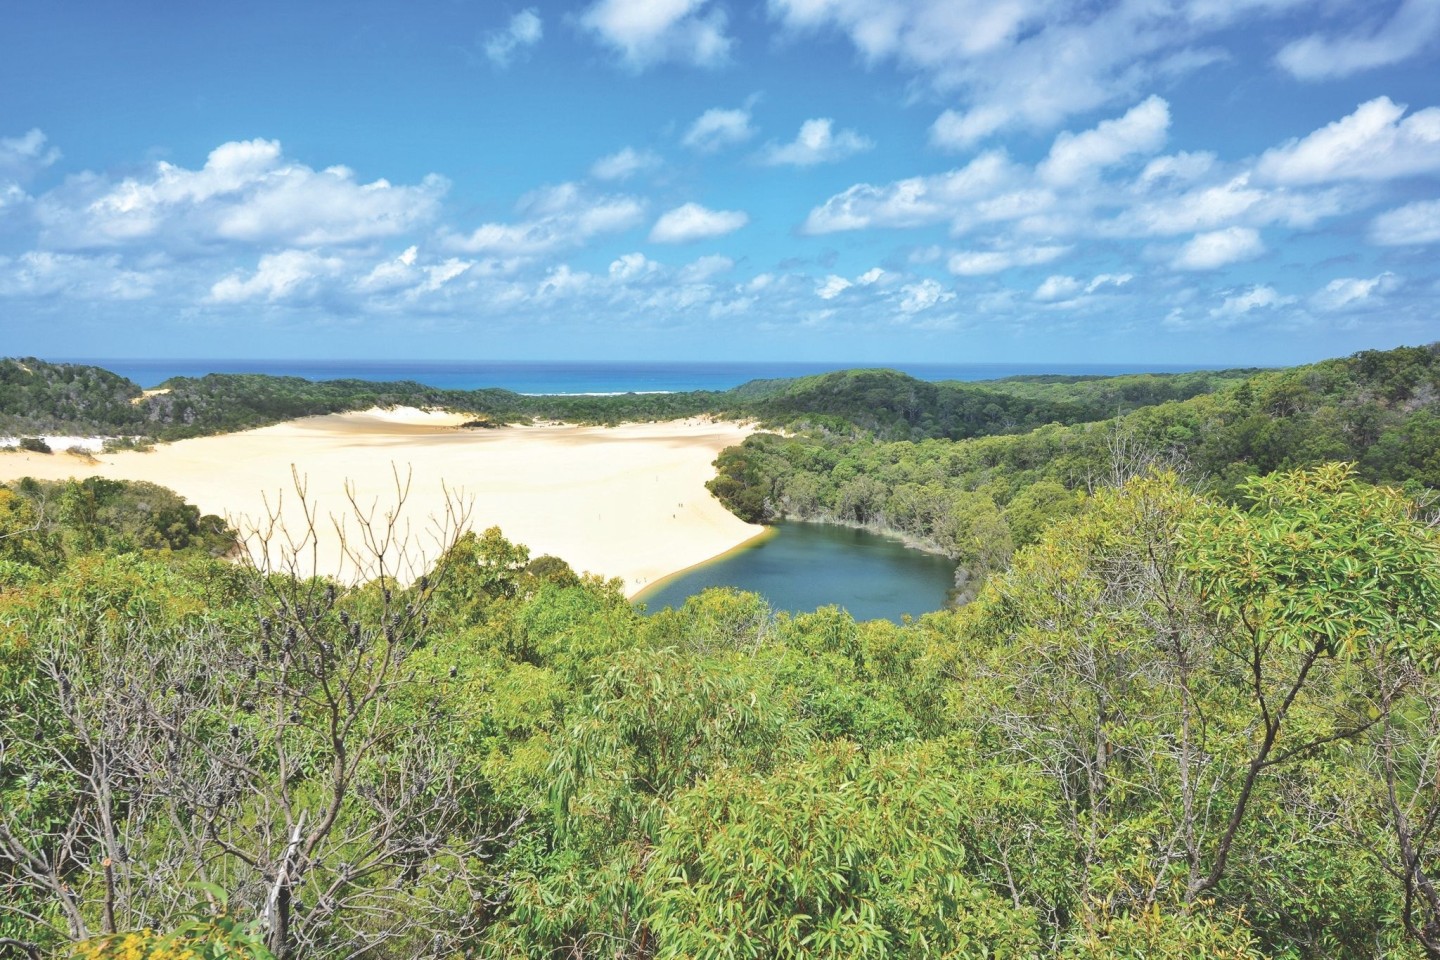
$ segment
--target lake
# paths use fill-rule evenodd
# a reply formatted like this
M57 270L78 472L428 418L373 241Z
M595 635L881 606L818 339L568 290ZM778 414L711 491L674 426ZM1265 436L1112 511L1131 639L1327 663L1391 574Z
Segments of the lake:
M826 605L838 605L849 611L857 620L888 619L899 622L903 614L919 615L941 609L953 582L955 563L946 558L907 548L899 540L847 527L820 523L781 522L772 535L660 583L639 595L650 611L681 606L687 598L711 586L727 586L763 594L777 611L807 612Z

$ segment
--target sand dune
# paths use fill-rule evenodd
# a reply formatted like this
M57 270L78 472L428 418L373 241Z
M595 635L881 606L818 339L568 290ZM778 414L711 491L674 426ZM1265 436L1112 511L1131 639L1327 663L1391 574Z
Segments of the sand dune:
M0 480L97 476L149 481L170 487L205 511L228 517L246 536L255 555L279 564L295 555L299 570L355 578L357 568L342 555L342 537L357 545L358 529L350 499L379 526L396 507L397 485L409 487L399 523L409 532L407 557L391 546L386 569L415 574L435 554L434 525L461 503L473 530L498 525L510 540L529 546L533 557L547 552L567 560L576 570L623 578L631 596L660 577L715 556L762 532L728 513L704 488L719 450L740 442L753 428L699 419L608 428L549 425L460 430L463 415L406 409L378 410L310 418L241 433L181 441L148 451L101 454L93 464L66 454L0 454ZM297 477L305 492L313 526L296 490Z

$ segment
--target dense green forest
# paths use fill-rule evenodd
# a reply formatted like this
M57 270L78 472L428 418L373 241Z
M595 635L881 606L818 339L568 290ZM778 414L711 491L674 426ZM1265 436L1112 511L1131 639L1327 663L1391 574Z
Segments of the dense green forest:
M1117 395L1136 405L1218 389L1234 379L1234 371L1166 376L1108 378L1108 390L1082 380L1036 392L1014 380L986 384L930 383L890 370L852 370L790 380L752 382L729 391L583 396L530 396L499 389L441 390L413 382L319 381L255 374L213 374L198 378L176 377L153 392L99 368L26 359L0 360L0 434L88 434L172 440L252 428L299 417L401 405L444 408L472 413L482 422L507 423L551 419L600 424L709 415L757 419L775 426L797 429L816 428L848 434L863 433L887 439L959 438L1026 431L1050 422L1079 423L1112 417Z
M756 523L786 517L847 523L897 532L961 562L961 598L967 598L987 573L1005 568L1015 547L1031 543L1048 524L1079 509L1087 492L1145 464L1174 466L1199 488L1230 500L1247 477L1330 461L1352 461L1366 481L1403 486L1413 494L1440 489L1440 353L1434 346L1378 352L1236 379L1231 374L1179 375L1176 392L1199 391L1187 400L1155 403L1116 418L1064 425L1058 422L1024 433L981 437L953 443L940 440L890 441L869 432L845 434L822 430L757 434L721 454L710 489L737 514ZM1169 392L1170 378L1126 377L1070 382L1044 378L1043 390L1076 403L1106 404L1124 394L1163 399ZM1028 391L1033 379L991 384L1020 383Z
M966 605L905 623L857 622L839 608L778 614L755 594L710 590L675 610L637 611L614 582L576 576L560 557L535 558L497 530L469 533L457 505L442 556L415 582L302 580L226 558L234 535L163 489L108 481L0 487L0 956L161 957L983 958L1440 957L1440 560L1430 491L1440 487L1436 349L1419 347L1194 384L1013 381L1028 407L996 405L994 435L964 438L971 407L940 389L912 408L897 374L848 374L819 383L752 384L741 398L791 426L723 454L717 491L739 507L901 527L975 560ZM1130 389L1160 402L1102 422ZM1064 406L1075 416L1022 432L1026 417ZM845 415L832 390L864 399L866 419Z

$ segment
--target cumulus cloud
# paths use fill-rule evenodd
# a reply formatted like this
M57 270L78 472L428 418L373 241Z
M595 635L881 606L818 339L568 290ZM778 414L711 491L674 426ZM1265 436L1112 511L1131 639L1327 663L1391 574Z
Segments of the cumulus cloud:
M731 271L735 266L735 261L728 257L721 255L708 255L699 258L684 267L680 272L679 279L684 283L703 283L712 279L721 274Z
M708 153L743 142L753 136L755 131L751 124L751 115L748 108L725 109L720 107L707 110L691 124L681 141L683 146L704 153Z
M872 148L874 143L853 130L834 131L832 118L817 118L804 121L794 141L781 145L772 145L761 154L762 162L772 165L789 165L802 167L837 161Z
M930 129L931 141L940 147L967 151L986 138L1008 129L1051 130L1070 117L1124 102L1157 83L1204 68L1225 56L1207 39L1241 20L1275 16L1299 0L1198 0L1190 4L1174 2L1063 3L1042 0L768 0L771 16L792 32L822 33L837 32L847 37L866 63L890 62L925 79L942 95L959 95L965 106L944 111Z
M1386 246L1417 245L1440 243L1440 199L1427 201L1417 201L1380 214L1372 220L1369 233L1371 241Z
M156 277L149 273L124 267L117 255L87 256L47 251L30 251L12 259L0 255L0 296L20 298L65 296L88 300L125 301L147 299L156 293Z
M1440 31L1440 5L1432 0L1403 0L1389 20L1367 32L1352 27L1339 36L1326 36L1316 33L1287 44L1276 56L1277 62L1295 77L1304 80L1322 80L1343 77L1366 70L1398 63L1417 55L1429 45Z
M1040 265L1054 261L1069 251L1071 247L1060 245L1039 245L1006 250L986 251L963 251L953 254L947 262L948 269L954 274L966 276L977 276L997 273L1016 267Z
M1128 273L1118 274L1106 274L1098 274L1086 285L1085 291L1088 295L1105 286L1122 287L1126 285L1133 279L1133 275Z
M1308 135L1266 152L1257 163L1257 173L1271 181L1287 184L1311 184L1342 180L1385 180L1440 171L1440 107L1425 108L1403 118L1407 108L1383 96L1360 105L1353 113Z
M705 0L597 0L580 16L580 23L603 43L617 52L625 65L637 71L657 63L671 61L706 67L718 66L728 61L732 40L726 34L727 19L723 10Z
M1099 171L1134 156L1152 153L1163 146L1170 123L1169 103L1157 96L1151 96L1119 118L1103 121L1093 129L1077 134L1066 132L1056 138L1047 158L1039 166L1037 172L1043 180L1055 185L1070 185L1089 178Z
M1402 284L1401 278L1388 271L1374 277L1366 279L1356 278L1341 278L1330 281L1310 298L1310 305L1320 311L1330 313L1362 309L1380 302L1384 296L1397 290Z
M594 163L590 170L591 176L597 179L607 181L618 181L627 179L633 175L654 169L662 163L659 156L649 151L638 151L630 147L626 147L616 153L601 158Z
M917 283L904 285L900 289L899 309L905 314L915 314L929 309L939 304L955 299L956 294L934 279L926 278Z
M506 68L521 54L537 44L543 37L543 23L535 8L528 8L512 16L505 28L486 34L481 47L491 63L500 68Z
M1052 302L1068 300L1073 298L1083 290L1083 285L1080 281L1072 277L1064 275L1052 275L1044 280L1034 292L1034 299L1043 302Z
M1002 4L984 0L793 0L770 0L770 12L791 29L816 30L837 27L848 35L867 62L874 64L891 58L924 70L945 70L952 62L1006 49L1021 30L1040 21L1047 5L1039 0L1011 0Z
M1107 274L1098 274L1086 283L1067 275L1053 275L1047 278L1038 286L1033 295L1033 299L1040 302L1053 303L1071 301L1083 295L1091 294L1104 287L1123 287L1134 278L1131 274Z
M833 274L828 276L816 286L816 295L822 299L829 300L833 299L845 290L855 285L846 278Z
M745 226L749 220L748 215L742 211L711 210L692 202L666 212L655 223L650 234L651 242L679 243L716 237L731 233Z
M343 261L336 257L327 257L308 250L287 250L279 253L262 255L254 273L248 277L238 272L219 280L211 287L210 300L217 303L237 303L260 299L272 302L307 295L315 288L315 281L340 274L344 267Z
M9 181L16 183L25 182L41 170L55 163L61 156L59 149L48 144L46 135L37 127L18 137L0 138L0 182Z
M1242 224L1254 227L1277 225L1304 228L1346 209L1350 201L1345 194L1335 191L1299 192L1286 188L1263 188L1254 184L1249 172L1236 175L1222 182L1196 186L1176 192L1162 192L1156 197L1135 202L1102 231L1119 235L1172 235L1206 230L1228 224Z
M453 257L437 263L419 264L419 246L411 245L395 258L381 262L353 284L356 290L369 294L404 291L410 300L422 294L436 292L453 280L467 273L475 264L471 261ZM244 286L243 278L232 276L237 285ZM216 297L212 287L212 298L225 303L224 297Z
M1162 184L1182 184L1195 182L1215 168L1217 157L1211 152L1182 152L1155 158L1147 162L1136 183L1146 190Z
M944 110L932 124L929 133L931 143L940 148L959 151L968 149L980 141L1002 129L1011 120L1011 112L997 106L982 106L964 112L951 109Z
M637 280L658 273L661 268L659 264L645 257L642 253L634 252L620 256L610 264L608 272L611 279L626 282Z
M1216 269L1229 264L1255 258L1264 252L1265 248L1257 231L1251 228L1231 227L1197 235L1184 245L1171 264L1178 269L1200 271Z
M857 277L855 282L859 285L864 286L870 286L880 281L886 277L886 271L879 267L874 267Z
M517 208L523 219L510 223L494 222L483 224L467 235L446 234L445 242L453 250L469 253L489 253L502 256L534 256L583 245L596 236L623 231L637 225L643 217L644 207L638 200L627 196L591 197L576 183L566 183L533 192L522 199Z
M1267 285L1255 285L1247 290L1227 296L1221 304L1210 311L1211 317L1234 319L1244 316L1256 310L1276 308L1294 303L1297 298L1279 294L1275 289Z
M574 271L566 264L560 264L549 271L537 285L535 291L535 297L540 300L549 300L573 296L581 293L591 287L595 278L590 274L583 271Z
M362 184L348 168L337 166L318 171L304 165L285 161L278 141L258 140L225 143L211 152L204 167L195 171L162 161L149 176L127 178L116 184L91 173L75 177L37 201L37 214L47 246L66 248L113 247L144 240L184 244L226 242L303 247L363 242L401 234L433 219L449 183L433 174L417 186L397 186L384 179Z
M883 186L859 184L833 196L810 212L803 228L805 233L818 234L878 227L914 227L950 220L969 204L993 197L1018 179L1021 173L1002 151L991 151L980 155L964 167L934 176L909 178Z

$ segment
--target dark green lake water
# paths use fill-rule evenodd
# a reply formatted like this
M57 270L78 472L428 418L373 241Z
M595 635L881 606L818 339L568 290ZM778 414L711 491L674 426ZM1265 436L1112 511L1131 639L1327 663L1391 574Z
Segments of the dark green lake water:
M682 606L687 598L711 586L727 586L763 594L774 609L799 612L833 604L845 608L858 620L886 618L899 622L903 614L919 615L941 609L953 580L955 564L946 558L906 548L899 541L860 530L826 524L787 522L779 524L774 535L667 581L637 597L651 610Z

